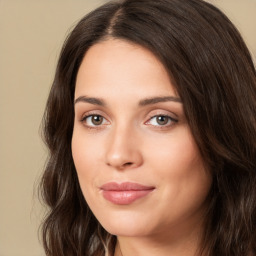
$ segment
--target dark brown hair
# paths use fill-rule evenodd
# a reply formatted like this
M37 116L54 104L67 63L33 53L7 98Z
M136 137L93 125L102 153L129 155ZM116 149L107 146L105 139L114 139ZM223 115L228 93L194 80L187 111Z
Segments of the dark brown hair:
M108 3L85 16L72 31L65 42L61 52L53 84L50 92L44 117L44 138L49 150L49 157L41 183L41 190L43 199L49 208L49 212L42 226L42 231L45 250L48 256L65 256L70 255L83 256L104 255L106 245L113 251L116 239L102 228L87 205L80 188L71 153L71 142L74 118L74 93L77 72L85 53L90 46L109 37L123 39L145 47L155 54L166 68L183 102L185 114L206 165L212 173L213 183L209 198L204 237L201 250L205 255L232 256L243 256L256 253L256 107L256 72L248 50L239 33L226 16L214 6L200 0L127 0Z

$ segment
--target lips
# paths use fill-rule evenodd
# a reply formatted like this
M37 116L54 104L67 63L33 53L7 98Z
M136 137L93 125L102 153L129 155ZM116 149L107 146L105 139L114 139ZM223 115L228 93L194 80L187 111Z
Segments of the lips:
M126 182L122 183L110 182L111 183L107 183L100 187L103 197L107 200L115 204L122 205L127 205L132 203L137 200L146 196L150 193L155 189L155 187L142 185L137 183Z

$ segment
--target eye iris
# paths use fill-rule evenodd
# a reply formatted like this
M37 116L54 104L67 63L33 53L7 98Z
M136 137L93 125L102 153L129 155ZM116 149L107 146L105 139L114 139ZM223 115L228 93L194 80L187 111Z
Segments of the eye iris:
M157 123L160 125L166 125L168 122L168 117L164 116L158 116L157 119Z
M93 115L95 116L92 116L92 122L94 125L98 125L102 124L103 120L102 116L97 115Z

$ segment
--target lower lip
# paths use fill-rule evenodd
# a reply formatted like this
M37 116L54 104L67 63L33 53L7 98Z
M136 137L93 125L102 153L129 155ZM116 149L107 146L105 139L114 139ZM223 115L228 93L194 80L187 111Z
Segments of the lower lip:
M137 200L146 196L154 190L152 189L148 190L140 190L122 191L117 191L107 190L103 190L103 197L107 200L115 204L122 205L127 205L132 203Z

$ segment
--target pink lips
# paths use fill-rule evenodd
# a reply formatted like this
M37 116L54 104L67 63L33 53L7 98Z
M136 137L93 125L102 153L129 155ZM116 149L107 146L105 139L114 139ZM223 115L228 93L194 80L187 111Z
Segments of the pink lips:
M145 186L140 184L128 182L123 183L119 184L114 182L109 182L111 183L107 183L100 187L101 191L102 189L102 194L105 199L115 204L123 205L127 205L130 204L136 200L143 197L147 195L155 189L154 187L150 186Z

